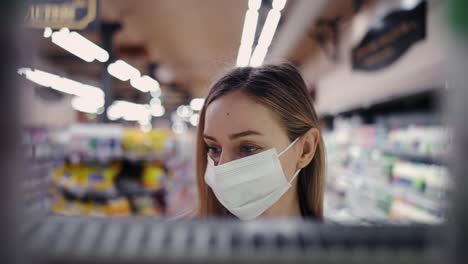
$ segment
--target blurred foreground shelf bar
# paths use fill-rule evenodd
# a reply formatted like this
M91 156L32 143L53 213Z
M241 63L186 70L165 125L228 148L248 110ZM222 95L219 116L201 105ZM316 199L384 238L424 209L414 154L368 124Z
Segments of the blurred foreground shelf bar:
M43 263L148 263L156 261L182 262L191 261L205 262L210 261L252 261L327 261L327 263L376 263L426 263L434 252L430 239L439 228L422 225L402 226L394 224L388 225L382 223L371 226L350 226L314 223L302 221L280 220L256 222L220 221L213 220L197 221L164 222L151 219L100 219L53 216L37 222L29 222L24 228L25 232L22 236L23 248L28 250L27 254L33 259L39 260Z

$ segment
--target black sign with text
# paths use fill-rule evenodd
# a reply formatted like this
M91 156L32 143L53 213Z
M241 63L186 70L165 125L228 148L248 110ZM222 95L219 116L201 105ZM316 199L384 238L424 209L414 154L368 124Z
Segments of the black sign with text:
M352 63L353 69L357 70L372 71L379 70L393 63L399 58L415 43L426 38L426 21L427 5L426 1L423 1L412 10L402 10L393 12L385 16L381 22L381 27L372 29L367 33L363 39L352 51Z
M86 29L95 24L98 5L96 0L28 0L27 10L24 18L26 26L37 28L42 28L49 27L55 29L66 27L70 29L81 30Z

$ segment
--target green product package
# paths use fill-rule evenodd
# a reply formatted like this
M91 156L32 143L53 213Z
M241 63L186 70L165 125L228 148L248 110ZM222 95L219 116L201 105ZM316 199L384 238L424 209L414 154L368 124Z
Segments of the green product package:
M466 0L452 0L448 2L448 16L451 27L453 27L454 31L463 35L463 36L468 38L468 1Z

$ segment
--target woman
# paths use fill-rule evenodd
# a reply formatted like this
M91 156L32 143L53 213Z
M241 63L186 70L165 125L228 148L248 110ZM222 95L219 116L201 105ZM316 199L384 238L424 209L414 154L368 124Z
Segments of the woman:
M295 67L287 64L263 66L256 68L247 67L234 69L214 83L205 101L205 105L201 111L197 140L197 158L198 217L212 217L235 216L243 220L250 220L259 217L298 217L318 219L323 218L324 158L324 146L319 129L319 122L301 75Z

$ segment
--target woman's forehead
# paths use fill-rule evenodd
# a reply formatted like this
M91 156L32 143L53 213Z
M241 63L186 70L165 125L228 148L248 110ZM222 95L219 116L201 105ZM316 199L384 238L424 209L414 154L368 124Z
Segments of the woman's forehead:
M277 130L280 128L273 112L265 106L246 95L237 91L221 97L211 103L207 108L206 112L204 133L216 136L216 135L221 136L232 133L237 133L244 130L255 130L260 132L265 131Z

